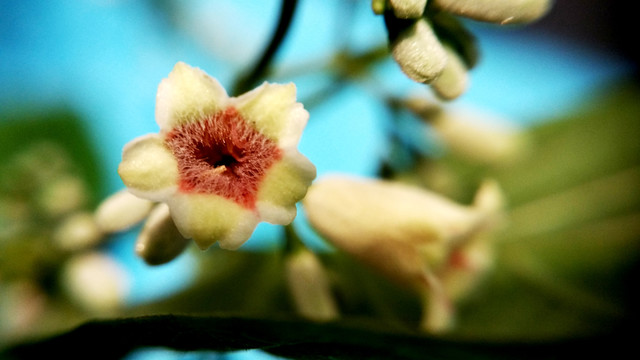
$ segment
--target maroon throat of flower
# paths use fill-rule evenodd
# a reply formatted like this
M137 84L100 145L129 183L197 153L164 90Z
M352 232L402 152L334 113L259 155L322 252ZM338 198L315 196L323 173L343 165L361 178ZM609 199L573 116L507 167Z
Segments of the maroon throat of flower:
M215 194L231 200L247 208L254 208L260 184L269 168L282 157L282 153L275 143L248 124L235 108L231 107L196 121L177 126L166 135L165 143L177 159L179 175L179 191L186 193Z

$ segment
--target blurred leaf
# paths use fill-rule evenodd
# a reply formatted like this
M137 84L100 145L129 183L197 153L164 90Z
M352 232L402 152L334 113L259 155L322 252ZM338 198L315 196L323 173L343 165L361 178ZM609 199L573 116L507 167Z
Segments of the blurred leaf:
M41 142L53 143L61 147L72 160L73 164L80 173L81 177L86 180L91 187L92 204L98 201L97 197L103 185L102 179L103 175L99 157L95 150L91 140L78 115L66 108L56 109L23 109L0 115L1 120L0 125L0 164L4 164L19 152L25 150L29 145Z
M640 140L640 104L637 100L640 93L636 85L621 84L604 90L586 103L580 111L533 128L530 133L535 145L531 154L518 163L499 169L486 170L480 174L496 178L504 188L509 202L508 225L496 244L497 260L492 274L473 297L467 300L461 308L459 334L506 339L547 338L577 334L603 334L622 329L637 319L636 298L632 293L640 261Z

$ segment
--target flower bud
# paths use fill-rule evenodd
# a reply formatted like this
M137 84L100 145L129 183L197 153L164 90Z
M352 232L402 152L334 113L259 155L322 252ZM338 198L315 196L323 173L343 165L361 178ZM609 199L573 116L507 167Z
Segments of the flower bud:
M120 190L107 198L100 204L95 213L96 222L101 230L107 233L122 231L127 229L142 221L149 213L153 206L153 202L145 199L139 198L133 195L126 190Z
M493 165L507 163L518 158L527 148L527 140L524 134L512 126L508 125L506 121L501 121L495 116L481 114L478 110L471 110L460 108L450 108L438 113L429 120L434 130L452 152L460 156L476 162Z
M135 247L136 254L142 258L148 265L158 265L166 263L172 260L183 252L189 241L182 236L176 227L170 215L169 207L166 204L162 203L154 207L137 239Z
M87 311L97 313L111 312L121 306L125 295L128 290L128 281L125 273L118 263L107 255L95 252L91 252L73 257L65 266L62 276L62 282L65 289L72 298Z
M526 23L534 21L545 15L551 7L553 0L432 0L434 6L440 9L454 14L471 18L476 20L504 24L511 23L515 24L520 23Z
M86 186L79 176L65 175L56 176L56 177L45 183L38 196L38 205L48 215L54 217L66 214L78 209L86 204L88 196Z
M428 0L389 0L390 4L393 9L394 15L398 18L402 19L417 18L421 17L425 9L426 4Z
M315 321L329 321L338 318L338 311L330 288L329 281L322 265L318 258L311 252L305 249L303 250L298 250L288 256L285 266L287 283L295 306L299 314L308 319Z
M372 0L372 5L371 3L372 11L377 15L382 15L384 12L386 8L386 4L387 0Z
M438 96L446 100L452 100L464 93L468 85L468 74L466 66L462 59L452 47L445 45L445 49L447 53L448 60L446 65L442 72L431 84L431 86Z
M97 245L103 237L103 234L98 227L92 214L83 212L67 216L62 223L57 228L53 236L55 243L61 248L68 251L75 251Z
M438 77L444 69L447 63L447 54L428 22L422 18L400 33L396 39L391 43L392 55L403 71L407 76L417 82L424 83L429 83Z
M37 284L30 280L19 280L8 282L0 282L0 338L6 343L23 336L32 335L33 329L37 325L46 309L47 303L47 296Z

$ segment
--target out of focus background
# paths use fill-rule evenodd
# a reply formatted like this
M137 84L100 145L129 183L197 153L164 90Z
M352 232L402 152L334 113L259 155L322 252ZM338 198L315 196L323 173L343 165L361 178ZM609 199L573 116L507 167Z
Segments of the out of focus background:
M143 0L25 1L0 1L0 250L0 323L11 315L1 308L12 302L8 282L15 274L36 273L47 281L46 264L55 263L40 246L29 250L34 259L15 259L25 250L2 244L19 236L28 239L43 237L41 227L55 227L65 215L81 208L90 211L105 197L123 188L116 171L124 144L138 136L157 131L154 114L156 88L178 60L199 67L219 80L229 91L236 80L250 69L265 48L278 18L281 1ZM470 73L469 91L452 102L452 106L470 107L506 120L523 129L578 111L612 84L638 81L637 56L629 37L634 26L632 12L620 3L592 0L559 0L545 18L527 26L500 26L470 21L464 22L477 37L481 61ZM290 30L264 81L296 82L299 99L312 114L299 149L315 163L319 176L335 172L375 176L388 146L384 125L389 113L379 97L429 93L428 87L408 80L389 56L375 63L363 74L350 76L334 71L332 60L338 52L361 53L386 46L387 36L382 18L372 13L370 0L301 0ZM134 234L126 232L102 247L123 275L116 291L126 304L140 304L169 294L188 285L194 262L188 253L165 266L151 267L133 255ZM264 249L278 242L279 228L263 223L243 249ZM256 358L267 355L255 352L234 355ZM36 196L29 205L15 200ZM43 305L34 296L33 308ZM2 268L2 262L21 265ZM304 218L295 220L304 228ZM19 321L29 322L29 314ZM0 330L0 337L11 335Z

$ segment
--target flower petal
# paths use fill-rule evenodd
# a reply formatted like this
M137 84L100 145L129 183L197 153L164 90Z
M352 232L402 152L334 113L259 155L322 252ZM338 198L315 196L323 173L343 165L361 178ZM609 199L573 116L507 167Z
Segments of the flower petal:
M221 196L206 194L185 194L177 193L169 199L168 203L173 221L184 238L192 238L201 249L206 249L216 242L223 248L232 250L236 249L246 242L253 232L259 221L255 212Z
M274 224L286 225L292 222L296 215L296 203L303 198L316 175L316 170L314 165L304 156L298 152L291 151L286 153L281 161L274 164L269 170L260 186L258 194L256 206L262 220Z
M296 87L293 83L285 84L270 84L265 82L261 86L234 99L234 104L245 120L251 124L254 128L267 137L275 141L280 147L285 149L297 146L303 130L309 118L309 113L304 109L302 104L296 102Z
M227 106L228 96L217 80L211 77L201 70L190 66L182 62L178 62L167 78L162 80L158 89L156 101L156 121L162 130L168 130L179 125L199 120L206 114L214 114Z
M509 23L514 24L532 22L545 15L552 5L552 0L433 0L433 5L438 8L458 15L468 17L477 20L505 24Z
M163 200L176 189L178 175L176 159L165 145L162 137L156 134L150 134L135 139L125 145L123 150L122 161L119 166L118 172L122 180L132 194L147 199L157 201Z

